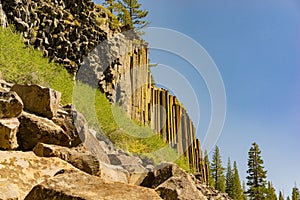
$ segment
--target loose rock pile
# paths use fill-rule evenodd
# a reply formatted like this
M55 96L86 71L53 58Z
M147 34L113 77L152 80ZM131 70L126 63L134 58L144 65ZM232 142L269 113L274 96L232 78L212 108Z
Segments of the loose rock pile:
M227 195L218 192L204 185L193 176L187 173L174 164L167 163L154 167L153 163L130 155L121 150L115 148L113 144L101 134L89 129L86 120L72 105L60 106L60 93L50 88L46 88L36 85L12 85L0 79L0 117L0 199L25 199L29 200L36 199L40 200L51 199L83 199L87 200L110 199L186 199L229 199ZM104 140L99 141L94 135Z

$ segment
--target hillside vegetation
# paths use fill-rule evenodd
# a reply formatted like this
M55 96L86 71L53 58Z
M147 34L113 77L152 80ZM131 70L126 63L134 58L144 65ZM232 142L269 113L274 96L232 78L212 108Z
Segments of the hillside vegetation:
M117 146L133 154L139 155L142 157L147 157L152 159L157 163L163 161L172 161L176 160L176 163L185 170L189 171L188 159L181 157L177 160L177 152L171 148L157 135L148 127L139 126L136 122L132 120L117 107L110 104L106 98L101 92L81 83L77 83L73 94L74 85L75 83L65 68L61 65L50 62L48 58L44 58L41 52L30 47L26 47L23 41L22 36L12 28L0 29L0 68L6 80L13 83L30 84L38 84L43 86L50 87L62 93L62 104L72 103L76 105L77 109L85 115L91 127L97 130L101 130Z

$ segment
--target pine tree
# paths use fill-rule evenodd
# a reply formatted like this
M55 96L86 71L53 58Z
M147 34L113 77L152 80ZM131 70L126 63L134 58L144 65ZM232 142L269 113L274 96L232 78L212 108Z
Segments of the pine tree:
M225 192L226 186L225 188L225 183L224 168L222 167L222 163L220 154L218 146L216 146L213 156L212 160L211 169L212 175L214 179L214 188L222 192Z
M284 199L282 192L280 190L279 194L279 198L277 199L281 200L285 200Z
M299 190L296 185L295 185L292 190L292 200L299 200L300 199Z
M241 186L238 170L236 162L234 161L233 177L232 180L232 199L237 200L243 200L245 196L244 197L244 192Z
M113 13L115 5L116 4L115 0L105 0L104 4L111 13Z
M208 185L213 187L214 185L214 180L212 176L211 169L210 171L211 166L208 155L206 150L205 149L204 155L204 159L205 163L207 166L208 181Z
M228 162L226 172L226 190L225 190L227 194L231 197L232 197L233 185L232 186L233 182L233 172L232 170L230 158L228 158Z
M150 23L147 21L142 19L144 18L148 15L148 11L146 10L142 10L140 9L141 5L138 1L139 0L123 0L118 2L121 4L122 4L125 9L124 11L123 9L123 15L121 15L121 18L124 18L125 26L129 26L127 27L131 29L135 27L135 28L139 29L144 27L148 25ZM130 23L129 21L128 19L130 19Z
M290 200L290 197L288 195L287 200Z
M276 197L275 189L270 181L269 180L268 185L266 197L266 200L277 200L277 195Z
M140 9L141 5L138 1L139 0L105 0L104 4L110 12L116 15L118 19L126 29L127 30L133 29L135 28L139 29L144 27L148 25L150 23L147 21L142 19L147 16L148 12L148 11Z
M267 171L264 170L263 161L261 157L261 152L257 144L253 142L252 146L249 151L248 165L248 169L247 171L248 175L247 177L248 181L247 184L249 188L247 192L250 199L256 200L260 200L265 199L266 191L266 186L265 188L266 180L266 175Z

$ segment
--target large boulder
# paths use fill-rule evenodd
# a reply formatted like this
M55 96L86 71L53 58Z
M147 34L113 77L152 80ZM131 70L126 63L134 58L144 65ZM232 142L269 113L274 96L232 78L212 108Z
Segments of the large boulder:
M72 148L71 149L64 147L55 145L51 145L42 143L38 143L33 150L34 152L37 156L46 157L57 157L71 164L75 167L87 173L92 175L96 175L100 176L100 163L96 157L91 153L87 151L86 150L82 145L82 147Z
M143 180L144 180L148 173L148 170L142 165L143 163L141 159L137 157L131 156L120 150L110 151L112 152L108 156L112 165L115 165L120 166L129 172L129 176L128 181L129 184L138 185L140 185Z
M116 200L124 200L128 199L133 200L156 200L161 199L153 190L137 186L130 185L121 183L106 183L101 179L95 176L92 176L82 172L65 171L64 173L56 175L55 177L48 179L40 184L34 187L26 197L25 200L54 200L52 199L61 200Z
M19 144L23 150L32 150L37 143L40 142L50 144L54 144L62 146L70 146L71 142L72 142L70 137L62 130L62 128L57 125L52 121L48 119L39 117L29 113L23 112L21 116L19 118L20 123L18 135Z
M19 125L20 124L17 118L13 118L11 119L0 119L0 149L5 149L10 150L15 149L19 146L18 144L17 137L17 133Z
M196 182L192 179L191 175L186 172L180 168L176 165L171 163L163 163L155 168L153 172L149 172L148 174L141 184L143 186L155 189L160 196L162 198L166 200L171 200L175 199L182 200L195 200L193 199L205 200L207 199L203 194L197 187Z
M0 119L5 118L13 118L17 117L22 113L23 107L23 103L19 96L14 92L10 91L11 92L4 92L0 91Z
M139 164L129 164L127 165L122 165L123 168L129 172L129 174L128 183L134 185L140 185L143 181L147 175L149 171L141 165Z
M114 182L129 183L129 172L125 170L125 169L120 166L117 166L104 163L101 163L100 166L100 170L101 172L100 177L107 182Z
M141 184L141 186L149 187L151 188L155 188L166 181L168 179L172 177L182 177L188 175L187 173L176 165L172 163L163 163L155 167L153 171L150 171Z
M71 146L77 146L83 142L84 136L80 137L80 136L75 126L75 122L73 116L76 115L77 112L74 105L69 104L59 108L57 112L57 116L53 117L52 120L55 124L59 125L72 140L72 142Z
M187 176L176 177L172 177L168 179L156 188L155 187L155 191L159 194L162 199L167 200L175 200L173 199L180 200L207 200L207 199L196 186L195 184L189 175L185 175Z
M16 92L21 98L23 100L24 106L24 110L50 119L55 116L56 116L61 96L61 93L54 90L50 88L46 88L38 85L25 85L15 84L11 89L11 90Z
M77 170L73 166L62 160L58 158L43 158L35 156L33 152L4 151L0 151L0 199L9 200L7 199L20 200L25 198L25 197L30 191L34 186L55 175L59 171L63 169L70 169Z

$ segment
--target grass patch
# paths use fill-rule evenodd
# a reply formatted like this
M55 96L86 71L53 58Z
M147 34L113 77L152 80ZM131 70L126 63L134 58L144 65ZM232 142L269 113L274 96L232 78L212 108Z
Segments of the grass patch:
M147 126L141 126L136 122L128 117L120 108L109 103L109 102L103 93L84 84L80 83L76 83L76 86L74 90L73 101L79 111L84 114L90 125L93 129L101 129L109 139L122 149L134 155L138 155L142 157L146 157L151 159L156 163L167 161L168 162L174 162L187 171L190 171L188 160L182 156L178 157L177 152L163 141L163 139Z
M166 144L163 139L153 132L149 127L141 126L136 122L132 120L116 106L110 104L106 97L98 90L92 88L84 84L78 83L74 86L74 82L65 68L61 65L50 62L48 58L43 57L41 52L30 47L29 48L24 45L21 35L13 30L13 28L0 28L0 69L5 79L9 82L23 84L38 84L46 87L50 87L62 93L62 104L73 103L81 113L83 113L89 123L90 127L96 130L101 130L115 145L132 154L153 159L155 163L166 161L171 162L175 161L182 168L189 171L189 165L187 159L182 157L178 158L177 152Z
M39 84L46 87L50 87L61 92L62 94L62 103L70 103L72 99L72 94L73 82L71 77L63 66L54 63L50 63L48 59L43 57L41 52L30 47L28 49L23 42L21 35L15 32L13 28L4 28L0 27L0 71L2 71L3 75L8 82L23 84Z

